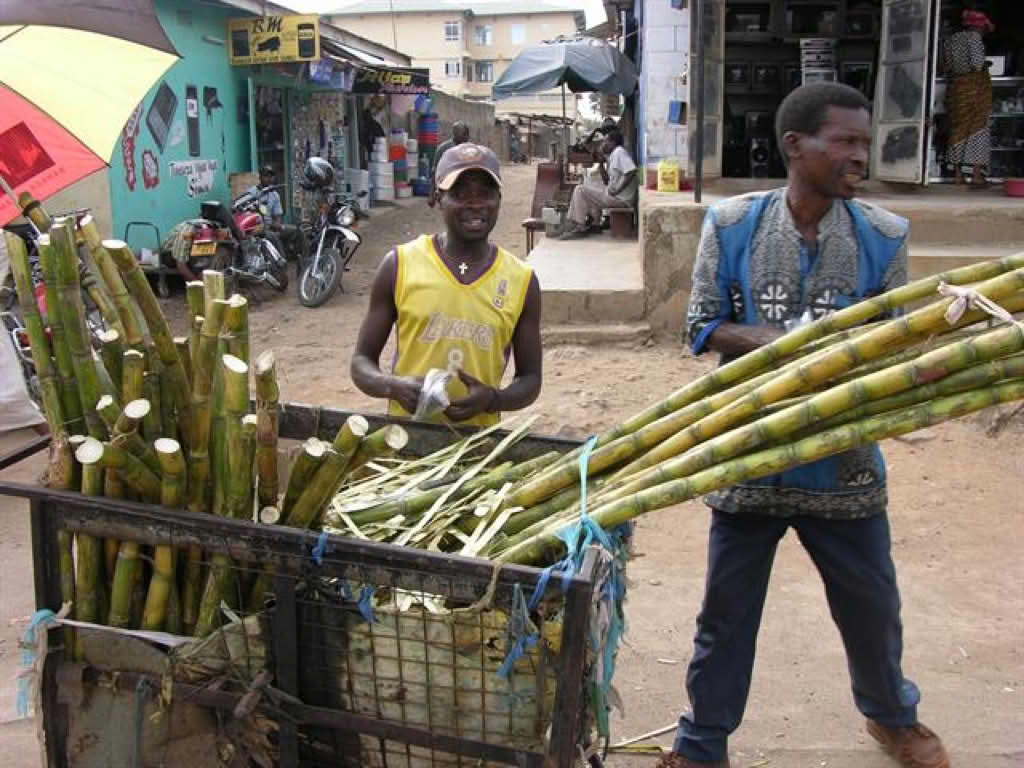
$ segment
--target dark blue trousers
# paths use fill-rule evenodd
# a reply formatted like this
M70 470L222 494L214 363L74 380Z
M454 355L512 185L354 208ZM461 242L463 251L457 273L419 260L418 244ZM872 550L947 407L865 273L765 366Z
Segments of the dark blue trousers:
M901 672L902 632L899 595L890 549L890 528L886 514L855 520L831 520L807 516L788 518L728 514L712 509L705 597L697 622L694 652L686 677L692 716L681 716L674 749L691 760L713 762L727 758L727 738L741 723L749 691L756 641L777 544L789 528L793 528L823 578L830 610L844 643L855 703L862 714L891 727L915 724L919 690Z

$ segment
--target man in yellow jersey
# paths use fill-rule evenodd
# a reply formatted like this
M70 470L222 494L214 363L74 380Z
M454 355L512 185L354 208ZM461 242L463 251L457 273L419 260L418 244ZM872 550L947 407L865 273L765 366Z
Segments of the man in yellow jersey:
M498 422L501 411L522 409L536 400L542 384L542 357L539 327L541 300L539 284L531 269L509 252L489 242L488 237L497 222L501 199L500 165L495 154L485 147L465 142L446 151L438 163L436 177L438 201L445 225L445 233L422 236L393 250L383 260L374 279L368 311L362 324L351 366L352 381L366 394L389 399L389 413L406 416L415 412L423 385L423 376L431 369L458 371L458 380L448 389L453 401L444 413L448 420L483 426ZM397 350L391 374L380 370L380 356L393 327L397 330ZM510 353L514 356L515 376L507 387L500 386Z

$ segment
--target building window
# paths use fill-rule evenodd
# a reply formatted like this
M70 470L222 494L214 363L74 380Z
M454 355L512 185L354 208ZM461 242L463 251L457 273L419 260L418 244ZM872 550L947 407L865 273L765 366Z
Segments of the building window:
M454 22L445 22L444 29L445 41L460 41L461 23L456 21Z
M526 27L522 24L514 24L509 27L510 42L515 45L521 45L525 43L526 39Z
M475 40L477 45L484 46L489 46L493 44L493 25L475 25Z
M475 64L476 76L476 80L484 83L493 81L493 62L487 61L482 61Z
M445 61L445 76L448 78L462 78L462 63L461 59L451 59Z

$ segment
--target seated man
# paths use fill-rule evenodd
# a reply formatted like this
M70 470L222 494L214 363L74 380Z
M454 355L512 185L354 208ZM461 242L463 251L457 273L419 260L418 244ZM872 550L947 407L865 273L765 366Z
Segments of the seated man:
M262 203L266 205L269 221L265 222L268 230L278 236L284 258L300 258L303 263L308 255L308 244L299 227L283 224L283 218L284 212L281 197L277 189L271 189L261 193L260 190L275 185L276 175L274 168L268 164L261 167L259 173L259 186L250 186L246 192L260 197Z
M637 186L636 165L623 146L623 136L619 130L609 132L602 145L602 153L607 159L607 168L603 162L598 169L604 185L580 184L574 188L569 207L567 229L559 238L564 240L582 237L588 233L589 222L599 222L602 210L609 208L631 208L635 205Z

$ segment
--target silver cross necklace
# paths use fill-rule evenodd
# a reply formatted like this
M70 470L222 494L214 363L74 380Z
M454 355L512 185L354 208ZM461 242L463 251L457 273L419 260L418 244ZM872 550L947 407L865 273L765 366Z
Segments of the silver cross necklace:
M460 274L464 276L468 270L468 266L465 262L461 262L458 267Z

